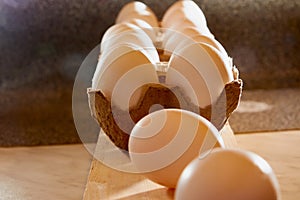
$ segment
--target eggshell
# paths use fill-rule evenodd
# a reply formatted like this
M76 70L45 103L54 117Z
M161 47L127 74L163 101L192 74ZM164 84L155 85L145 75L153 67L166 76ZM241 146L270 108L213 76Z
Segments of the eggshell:
M146 177L155 182L168 187L174 188L182 171L186 165L198 155L200 151L207 150L205 147L213 148L214 147L224 147L223 141L215 127L211 123L201 116L191 112L179 109L164 109L152 113L144 117L136 124L131 133L129 140L129 153L131 160L139 172L144 174Z
M204 34L201 30L196 27L192 26L188 26L183 28L182 28L180 32L191 37L199 35L204 35L208 37L210 37L214 35L208 35ZM215 37L211 37L213 38Z
M136 45L140 45L142 47L147 48L151 47L150 48L154 47L154 45L152 41L149 37L143 30L139 29L135 29L135 30L128 31L120 33L121 34L116 34L112 37L111 37L107 40L103 42L101 42L101 52L102 52L113 47L114 45L118 45L122 43L132 43Z
M182 30L178 30L181 32L173 31L172 34L163 41L163 46L166 55L171 55L177 48L180 52L181 49L194 43L201 43L199 42L205 43L214 47L220 51L223 55L228 57L228 55L226 51L222 45L215 39L214 38L207 35L202 34L197 28L193 27L187 27Z
M102 51L104 47L102 47L102 45L106 43L109 39L121 34L125 32L135 32L133 31L139 29L139 27L133 24L127 23L120 23L122 24L117 24L113 25L105 31L104 35L102 37L101 42L101 51Z
M175 85L181 88L194 104L203 108L206 106L214 104L220 95L224 88L226 83L233 81L232 66L229 66L230 62L229 62L227 57L225 57L217 50L213 47L203 43L194 43L177 52L171 56L169 63L169 68L166 74L166 84L171 85Z
M129 3L124 6L119 13L116 19L116 23L119 23L127 21L133 19L138 18L136 19L141 19L145 21L151 25L153 27L158 27L158 22L157 18L154 13L148 6L141 2L135 1L130 3Z
M171 55L176 48L178 44L182 43L181 42L186 40L189 39L189 36L185 35L180 32L173 30L168 30L162 42L162 47L164 50L164 54L167 55Z
M138 12L132 11L134 12L129 13L121 19L119 19L118 23L125 22L132 19L140 19L146 21L148 23L153 27L158 27L159 25L158 26L158 21L156 17L153 13L148 11Z
M153 43L153 42L150 37L146 34L144 30L143 30L139 28L138 29L134 29L126 31L121 32L118 34L114 34L114 36L109 37L106 41L102 42L101 43L101 53L102 53L122 44L131 44L139 46L145 49L151 55L153 60L155 60L155 62L159 62L159 56Z
M215 39L206 35L197 34L187 33L188 32L194 30L192 29L194 28L190 27L186 29L181 33L191 36L187 38L187 36L185 39L181 38L180 42L175 46L172 47L173 52L174 51L178 50L179 51L183 48L190 45L190 44L197 43L204 43L212 46L218 50L225 57L223 58L228 57L228 55L225 49L221 44L220 42L219 42Z
M116 19L116 23L118 23L119 19L122 18L130 13L134 11L137 12L141 12L147 10L149 10L148 6L142 2L138 1L132 1L132 2L125 4L118 13L118 15Z
M123 43L121 44L116 46L112 48L111 48L100 55L94 75L92 81L92 89L96 89L100 87L99 84L100 84L99 80L104 70L113 62L121 56L134 50L141 51L147 58L152 64L158 63L159 61L159 57L157 52L155 48L151 49L145 49L137 45L130 43ZM156 56L152 56L155 55L156 53Z
M204 158L199 158L195 159L186 167L181 175L176 188L175 197L176 200L199 200L197 199L206 200L275 200L280 199L279 184L273 171L269 164L262 158L256 154L248 151L235 149L215 149Z
M156 41L156 33L157 35L156 30L158 29L154 29L150 24L145 21L141 19L131 19L127 21L126 22L137 26L147 33L147 34L151 39L153 42Z
M193 20L185 18L179 18L181 19L176 19L176 21L168 28L175 30L180 31L181 33L182 29L189 27L193 27L197 28L202 35L207 35L213 38L214 37L212 33L211 33L209 29L206 25L201 23L197 20Z
M191 1L178 1L172 5L165 13L162 20L162 27L168 28L172 26L178 19L189 19L194 22L198 22L204 26L208 26L207 25L206 19L202 11L195 2Z
M172 20L169 24L164 26L164 33L163 42L166 43L169 38L175 33L173 32L178 32L185 34L188 32L186 30L185 33L184 33L184 29L191 27L197 30L198 34L205 35L210 36L208 37L214 38L214 36L210 31L206 24L207 23L202 23L197 19L195 19L193 20L186 17L185 14L180 11L178 11L178 13Z
M114 105L123 110L127 110L131 107L136 104L141 95L141 91L137 92L144 84L151 83L159 83L158 78L156 73L154 64L151 61L147 55L145 55L143 51L133 49L121 55L120 55L111 62L110 62L104 67L103 71L97 74L94 81L97 83L94 87L102 92ZM131 96L135 93L134 97Z

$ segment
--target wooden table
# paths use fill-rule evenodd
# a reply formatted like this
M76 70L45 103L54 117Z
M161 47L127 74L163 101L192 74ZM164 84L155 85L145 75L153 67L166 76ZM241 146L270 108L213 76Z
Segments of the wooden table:
M280 184L282 197L282 200L300 200L300 130L292 131L257 133L238 135L234 136L229 124L222 131L222 136L227 147L237 147L250 150L258 154L268 161L275 172ZM118 171L106 166L95 158L92 162L91 168L84 196L85 200L107 199L111 200L120 199L138 199L173 199L174 191L154 183L146 179L141 175L123 172ZM96 147L95 156L103 151L103 144Z

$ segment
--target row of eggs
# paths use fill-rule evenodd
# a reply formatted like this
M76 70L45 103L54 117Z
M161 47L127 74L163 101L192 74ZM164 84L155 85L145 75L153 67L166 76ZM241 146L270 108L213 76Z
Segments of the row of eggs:
M165 84L179 86L196 106L204 107L216 101L223 89L225 84L233 80L232 65L231 61L222 45L216 40L207 27L206 19L202 11L193 1L185 0L174 3L166 12L160 24L152 10L141 2L133 2L124 6L117 17L116 24L109 28L104 35L101 42L101 53L92 83L92 89L101 90L106 97L110 98L113 104L124 110L128 110L131 106L136 105L141 95L140 87L148 83L160 83L157 72L160 59L157 50L157 43L161 44L160 48L164 49L164 54L171 55L167 68ZM225 146L221 136L213 125L199 115L191 112L178 109L164 109L150 114L141 119L132 130L129 141L129 152L131 160L139 171L155 182L171 188L177 187L175 198L181 199L276 199L278 195L278 184L271 168L262 158L249 152L238 150L223 150ZM216 147L208 156L199 159L199 153L207 152Z
M227 148L221 136L215 127L208 121L199 115L191 112L179 109L165 109L151 113L140 120L134 127L131 133L129 141L129 153L131 161L137 169L138 172L143 174L149 179L155 182L170 188L175 188L175 200L195 200L199 199L208 200L276 200L280 199L279 185L275 175L269 164L257 154L248 151L235 148Z
M110 27L103 36L101 43L101 52L98 64L93 78L92 85L92 89L99 89L118 107L125 110L135 105L139 99L141 94L140 87L145 84L150 83L159 83L159 79L157 73L158 70L157 65L161 63L156 44L159 39L165 54L172 54L167 66L167 71L165 75L165 84L177 86L181 88L193 104L203 108L214 103L218 98L223 90L225 84L233 80L232 65L231 59L222 46L214 37L210 32L206 24L206 20L202 11L193 1L179 1L173 4L166 12L161 23L162 28L158 28L158 23L156 17L149 7L142 3L134 1L124 6L117 17L116 24ZM162 33L162 37L158 36Z

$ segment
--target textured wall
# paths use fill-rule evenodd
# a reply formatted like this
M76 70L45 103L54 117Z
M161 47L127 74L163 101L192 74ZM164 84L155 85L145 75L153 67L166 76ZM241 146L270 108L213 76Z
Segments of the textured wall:
M99 42L102 34L113 22L118 12L127 1L122 0L22 0L0 0L0 7L0 88L11 88L53 75L57 77L58 73L63 78L72 78L85 55ZM204 0L198 0L197 2L203 10L207 18L209 27L234 59L235 63L239 66L247 88L299 86L300 69L299 65L300 57L298 53L300 49L300 1L294 0ZM149 0L145 1L155 12L160 17L169 5L174 1Z
M72 119L71 100L73 82L76 72L84 58L99 42L103 33L114 21L117 14L121 8L129 0L0 0L0 107L0 145L28 144L67 143L79 141ZM300 77L300 0L196 0L204 12L211 30L233 58L235 63L239 67L246 89L258 88L299 87ZM160 19L169 5L175 1L172 0L146 0L145 3L151 7Z

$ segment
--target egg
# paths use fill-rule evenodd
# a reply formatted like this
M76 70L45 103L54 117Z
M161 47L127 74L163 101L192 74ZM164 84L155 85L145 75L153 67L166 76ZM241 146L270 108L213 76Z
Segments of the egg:
M194 22L194 23L198 23L202 25L203 26L207 26L206 18L205 17L202 11L195 2L191 1L177 1L177 2L173 4L170 8L168 8L164 15L161 24L162 22L162 27L167 28L169 28L180 19L188 19Z
M218 50L211 46L203 43L194 43L189 45L175 53L170 58L168 70L166 74L166 85L172 85L177 86L183 90L185 94L189 97L192 103L202 108L215 103L221 94L224 88L226 83L233 81L232 67L229 62L228 57L224 57Z
M201 23L197 20L193 20L185 18L179 18L181 19L176 19L176 23L175 21L169 28L175 30L180 31L181 33L182 29L183 29L187 27L193 27L198 29L201 34L211 36L209 37L214 37L207 26Z
M164 110L155 111L144 117L135 125L130 135L128 146L130 158L136 169L140 173L141 173L151 180L157 183L165 186L171 188L175 187L181 173L187 164L193 160L198 155L200 151L205 151L215 147L224 147L224 143L217 130L211 123L201 116L191 112L179 109L162 109Z
M175 50L176 49L180 51L182 49L187 46L188 46L193 43L199 43L201 42L212 46L219 50L223 55L228 57L228 55L226 51L222 45L215 39L214 38L207 35L202 34L197 28L193 27L187 27L182 30L178 30L181 32L173 31L169 38L168 36L163 42L163 46L166 55L171 55Z
M114 49L114 47L124 44L133 44L145 49L151 55L153 60L155 60L155 62L159 62L159 56L157 52L153 42L149 36L148 36L144 30L140 29L134 29L132 30L124 31L120 33L110 37L106 41L102 42L101 43L101 51L102 55L105 51L109 51L110 49Z
M147 55L144 50L138 50L131 46L126 46L123 50L117 51L112 51L112 53L115 53L116 57L112 60L108 57L106 58L104 66L98 66L100 69L95 75L93 79L94 85L93 84L94 89L99 90L104 94L106 98L110 99L113 104L119 108L126 111L133 106L137 104L142 92L140 88L145 84L152 83L158 83L158 77L155 68L155 63L152 62L151 56ZM126 51L122 54L116 54L121 52L119 51ZM134 92L135 96L132 96Z
M130 43L123 43L121 44L116 46L104 52L100 55L94 75L92 81L92 88L95 89L99 88L101 83L100 80L99 80L104 70L113 62L121 56L134 50L141 51L147 58L150 62L154 64L159 62L159 57L157 52L155 48L151 49L145 49L137 45ZM152 55L156 54L156 56Z
M210 37L206 35L196 34L197 35L191 34L191 37L183 39L181 39L179 43L175 46L170 47L173 51L179 51L186 46L187 46L194 43L204 43L212 46L218 50L224 57L224 58L229 56L228 55L225 49L221 44L221 43L214 38ZM188 31L193 30L193 28L191 27L188 28L183 31L184 36L185 35L189 35L190 34L185 32ZM166 48L170 48L167 45Z
M135 32L133 31L139 29L139 27L133 24L127 23L123 23L121 24L116 24L107 29L102 37L101 42L101 46L100 48L101 52L102 52L104 48L103 46L109 39L121 34L125 32Z
M217 149L217 148L204 157L194 159L184 170L179 179L175 193L175 200L183 200L187 199L192 200L243 200L275 200L280 199L279 184L273 171L269 164L262 158L256 154L248 151L235 149Z
M115 46L123 43L130 43L141 46L141 47L146 48L154 48L154 45L151 39L143 30L139 29L135 29L135 30L128 31L117 34L107 40L103 42L101 42L101 52L102 52Z
M147 34L151 39L154 43L156 40L156 36L158 29L152 27L150 24L143 20L139 19L131 19L127 21L126 22L137 26L147 33Z
M158 27L158 22L157 18L154 13L148 6L141 2L135 1L134 1L125 5L121 10L118 15L116 19L116 23L120 23L125 21L130 20L135 18L144 20L145 21L151 25L153 27Z
M158 27L159 25L156 17L152 12L146 11L142 11L144 12L138 12L140 13L134 12L132 12L125 16L124 18L118 20L121 20L117 23L125 22L132 19L140 19L145 21L151 25L153 27Z
M132 12L137 12L137 13L145 11L152 12L154 14L152 10L145 4L143 2L137 1L133 1L129 3L128 3L122 7L123 8L119 11L116 21L118 24L119 19L122 18Z
M172 20L172 23L164 26L164 32L163 43L167 43L167 41L171 38L174 33L175 32L179 32L185 34L184 31L184 29L191 27L195 29L198 33L202 35L206 35L210 37L214 38L214 36L210 31L206 24L202 23L198 19L192 20L185 17L184 14L183 14L179 12ZM177 42L181 40L176 41Z
M214 39L214 36L211 34L205 34L205 32L204 32L200 29L194 26L185 26L187 27L182 27L184 28L180 29L180 32L191 37L200 35L204 35L206 36Z

